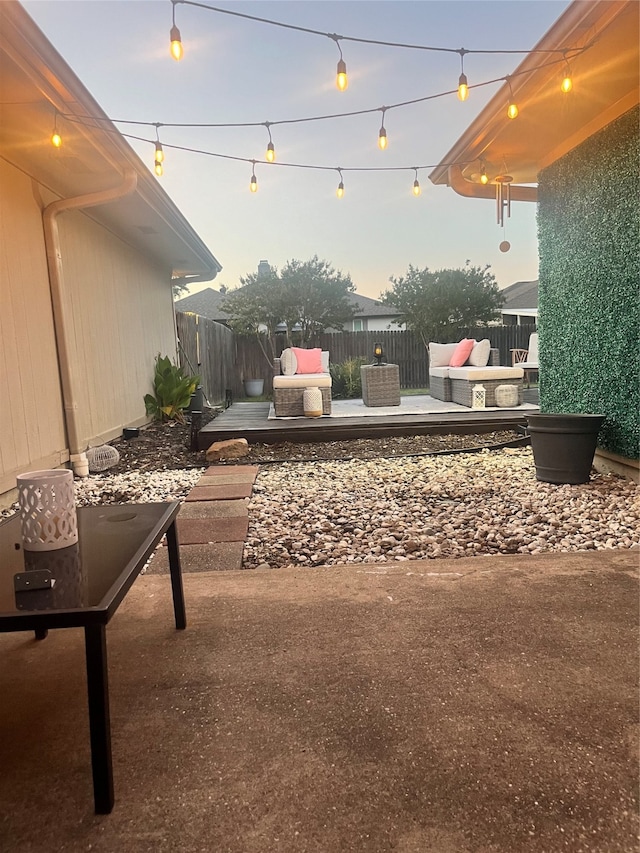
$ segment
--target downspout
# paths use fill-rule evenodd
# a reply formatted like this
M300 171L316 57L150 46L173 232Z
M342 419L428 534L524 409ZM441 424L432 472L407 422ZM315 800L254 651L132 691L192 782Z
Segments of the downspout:
M63 261L60 246L58 223L58 216L65 211L84 209L114 201L130 194L137 188L137 173L133 170L127 170L120 185L110 189L57 200L46 206L43 212L43 225L56 341L63 399L65 423L73 472L78 476L88 476L88 462L86 454L86 441L80 436L78 422L78 406L76 398L77 379L70 357L69 333L70 327L66 313Z

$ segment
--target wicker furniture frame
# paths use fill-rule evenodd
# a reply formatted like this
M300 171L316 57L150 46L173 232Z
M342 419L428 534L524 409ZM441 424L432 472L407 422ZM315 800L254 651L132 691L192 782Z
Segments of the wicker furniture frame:
M441 377L430 375L429 378L429 389L431 397L446 402L451 402L451 380L447 377Z
M395 364L386 364L384 365L365 365L361 366L362 398L365 406L371 407L392 406L401 405L400 393L399 366Z
M472 403L473 387L477 384L481 384L485 390L485 407L497 407L496 403L495 390L498 386L507 384L516 386L518 390L518 406L523 402L523 382L522 378L516 379L503 379L492 380L467 380L453 379L449 380L451 385L451 398L454 403L472 408Z
M451 380L447 377L436 376L429 373L429 386L430 396L436 399L446 402L454 401L452 395ZM499 348L491 348L488 362L488 366L499 366L500 360ZM511 381L504 379L501 384ZM467 405L465 402L461 405Z
M273 389L274 409L276 417L304 417L303 399L304 387L299 388L281 389ZM320 388L322 395L323 415L331 415L331 388Z
M276 417L304 417L303 396L305 387L280 388L273 388L273 394L274 410ZM323 415L331 415L331 403L332 399L330 387L323 387L319 389L322 393ZM281 376L280 358L274 358L274 375Z

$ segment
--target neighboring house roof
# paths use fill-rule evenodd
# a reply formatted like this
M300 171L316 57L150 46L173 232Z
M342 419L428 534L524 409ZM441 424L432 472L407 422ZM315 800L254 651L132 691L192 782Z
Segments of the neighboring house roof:
M121 186L127 176L135 186L132 192L108 203L84 209L84 213L107 227L127 243L171 267L174 279L188 281L213 279L222 267L145 165L66 63L16 0L4 0L0 5L0 102L1 106L0 143L3 158L61 198L77 197ZM56 151L49 142L56 113L56 121L63 137L63 146ZM94 127L80 117L95 116Z
M513 284L502 290L502 294L504 298L502 309L502 313L518 313L518 309L533 310L538 308L538 279L531 281L520 281Z
M450 186L461 195L482 198L495 198L495 188L491 183L496 176L507 172L513 179L511 195L513 200L537 200L537 187L521 185L537 183L539 172L638 104L639 45L638 40L640 4L635 0L574 0L534 48L541 51L571 49L567 54L574 85L573 91L566 95L560 92L560 76L564 67L563 62L550 62L549 53L529 53L510 77L429 175L433 184ZM507 117L506 108L511 99L511 90L520 114L514 121ZM483 161L491 182L484 187L479 181ZM588 49L578 55L573 51L588 45ZM449 166L464 162L465 166Z
M393 317L398 316L398 311L393 306L384 304L378 301L356 293L348 293L349 301L359 309L356 313L356 317Z
M230 316L222 311L220 307L226 296L212 288L207 288L192 295L176 300L174 304L176 311L187 313L194 313L211 320L226 324Z
M212 320L225 323L229 320L229 315L223 312L220 307L226 296L212 288L206 288L199 292L175 301L175 307L177 311L195 313ZM356 315L363 318L370 317L392 317L397 316L397 310L392 306L384 305L378 301L356 293L349 293L348 298L351 303L359 308Z

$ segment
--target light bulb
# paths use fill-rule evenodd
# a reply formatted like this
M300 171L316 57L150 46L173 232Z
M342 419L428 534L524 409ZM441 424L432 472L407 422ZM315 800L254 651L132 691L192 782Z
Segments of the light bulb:
M459 78L458 90L457 95L458 99L463 103L468 97L469 92L468 87L468 81L466 76L463 72Z
M384 150L387 148L388 142L386 130L384 127L381 127L379 131L378 142L378 146L380 150Z
M484 185L488 184L489 179L486 173L486 168L483 166L481 170L480 179L480 183Z
M155 147L155 161L161 164L164 160L164 154L162 146L160 142L156 140Z
M257 179L254 172L251 177L250 186L250 190L252 193L256 193L258 188L257 183Z
M515 103L511 103L508 107L507 114L510 119L514 119L518 116L519 112L517 105Z
M421 192L421 188L418 180L416 179L413 184L413 193L416 197L420 196Z
M180 61L183 57L184 53L180 32L177 26L174 24L171 29L170 34L170 43L171 41L170 49L171 55L176 61Z
M348 86L348 81L347 77L346 64L343 59L340 59L337 64L337 73L336 82L337 88L341 91L345 91Z
M57 129L58 128L54 128L51 138L51 142L54 147L60 148L62 144L62 139Z
M341 199L344 195L344 182L340 181L337 188L336 192L337 198Z
M270 141L267 146L266 155L266 160L269 162L275 162L276 157L274 145L272 141Z
M163 174L163 169L162 162L156 159L154 164L154 168L155 174L160 178Z
M561 91L564 93L568 93L572 90L573 86L572 79L568 70L567 71L561 83Z

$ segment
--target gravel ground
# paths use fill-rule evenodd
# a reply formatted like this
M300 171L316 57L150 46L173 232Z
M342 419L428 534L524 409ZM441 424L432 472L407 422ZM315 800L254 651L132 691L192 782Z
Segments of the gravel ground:
M633 483L611 475L595 475L583 486L557 486L536 482L530 447L487 449L522 439L515 431L481 434L364 439L311 444L252 445L248 456L229 464L259 464L260 468L249 510L249 530L243 558L246 568L380 562L507 553L525 554L638 547L640 536L640 488ZM121 457L116 467L75 481L77 504L82 505L182 499L199 479L207 465L204 452L189 450L190 424L154 424L141 431L140 438L113 442ZM16 504L2 513L5 517L17 511Z
M629 481L610 475L593 475L590 483L578 486L553 485L537 481L530 447L453 455L291 464L264 467L257 478L250 507L250 525L244 557L246 567L354 563L373 563L444 557L450 558L496 554L530 554L637 547L640 540L640 487Z

